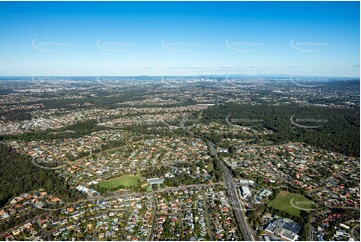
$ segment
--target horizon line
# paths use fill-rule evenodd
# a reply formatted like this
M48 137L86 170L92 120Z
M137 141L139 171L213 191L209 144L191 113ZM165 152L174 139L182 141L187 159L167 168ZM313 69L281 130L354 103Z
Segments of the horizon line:
M355 78L360 79L360 76L346 76L327 75L329 76L323 75L300 75L278 74L208 74L186 75L145 75L139 74L141 75L0 75L0 79L1 78L13 77L11 78L17 77L21 78L26 77L30 78L35 77L96 77L150 77L310 77L331 78Z

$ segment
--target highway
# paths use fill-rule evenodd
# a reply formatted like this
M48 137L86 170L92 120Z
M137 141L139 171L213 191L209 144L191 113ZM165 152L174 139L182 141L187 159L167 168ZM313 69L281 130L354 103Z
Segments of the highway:
M156 197L153 193L154 205L154 209L153 213L152 224L151 231L148 237L148 240L153 240L153 236L156 223L156 219L158 208L158 202Z
M233 209L242 234L244 240L249 241L255 241L252 231L249 226L246 220L245 211L244 213L245 210L238 196L237 189L236 185L234 184L233 177L229 170L226 166L223 161L218 158L215 148L215 146L212 142L208 141L207 140L207 145L209 149L210 153L216 160L220 165L223 171L224 180L227 190L229 197L230 202Z
M220 160L215 149L215 145L209 140L204 140L208 147L211 156L213 156L215 160L219 163L223 171L223 175L224 181L229 197L230 202L232 207L241 232L243 237L243 240L248 241L255 241L252 231L247 222L245 214L245 210L238 196L236 185L234 184L233 177L229 170L222 160ZM180 123L180 127L191 137L195 137L194 133L185 127L185 122L189 116L185 116ZM197 137L201 140L203 138Z

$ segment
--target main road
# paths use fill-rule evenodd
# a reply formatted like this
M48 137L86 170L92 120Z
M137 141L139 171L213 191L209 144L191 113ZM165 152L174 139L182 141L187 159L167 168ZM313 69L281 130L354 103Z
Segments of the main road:
M228 168L221 159L220 160L215 149L215 144L208 140L203 140L207 145L211 156L213 156L215 160L219 163L223 171L223 177L224 181L229 197L230 202L232 207L241 232L244 240L249 241L255 241L253 233L246 220L245 211L244 207L239 198L237 191L236 185L234 184L233 177ZM189 115L180 122L180 126L190 137L195 137L194 133L185 127L185 123ZM203 138L198 137L199 139Z
M236 185L234 184L233 177L228 168L224 163L223 161L219 159L215 149L215 145L210 141L207 141L207 145L209 149L210 153L214 158L220 165L223 171L223 176L229 197L230 203L233 208L236 219L238 223L244 240L249 241L253 241L255 240L251 229L246 221L245 210L242 203L241 202L238 195Z

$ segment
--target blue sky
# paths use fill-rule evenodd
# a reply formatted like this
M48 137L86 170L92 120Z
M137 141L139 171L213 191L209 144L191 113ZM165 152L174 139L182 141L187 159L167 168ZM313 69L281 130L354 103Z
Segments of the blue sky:
M0 2L0 75L98 75L102 76L119 75L186 75L209 74L276 74L299 75L340 76L359 76L360 45L359 2L173 2L32 2Z

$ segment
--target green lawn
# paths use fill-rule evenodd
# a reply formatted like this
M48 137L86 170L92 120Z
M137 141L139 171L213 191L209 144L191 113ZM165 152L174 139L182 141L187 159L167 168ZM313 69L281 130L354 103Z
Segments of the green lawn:
M126 186L124 187L140 186L144 181L145 180L141 177L139 176L125 175L127 176L123 176L109 180L100 182L99 185L99 186L110 189L118 187L121 185ZM141 184L138 184L138 179L141 180Z
M303 196L298 194L294 194L287 192L284 191L279 194L276 198L270 205L272 208L284 211L291 215L298 216L300 216L300 212L301 210L310 211L314 209L315 207L313 202L307 199Z

